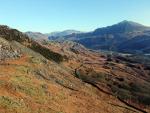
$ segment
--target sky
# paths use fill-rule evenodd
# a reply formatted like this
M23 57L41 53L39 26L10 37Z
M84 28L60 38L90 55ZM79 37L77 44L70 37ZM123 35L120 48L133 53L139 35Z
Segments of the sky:
M68 29L73 29L83 31L91 31L97 28L103 27L117 23L126 20L134 21L145 25L150 26L150 0L0 0L0 24L3 25L7 25L13 28L18 29L23 32L29 31L47 33L55 31L60 31Z

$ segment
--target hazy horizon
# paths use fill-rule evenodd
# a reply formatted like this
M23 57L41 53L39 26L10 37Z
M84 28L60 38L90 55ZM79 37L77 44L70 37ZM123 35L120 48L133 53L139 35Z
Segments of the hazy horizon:
M13 28L19 29L20 31L25 32L30 31L37 32L48 33L56 31L63 31L69 29L77 30L85 32L92 31L97 28L103 27L115 24L124 20L134 21L147 26L150 26L150 20L149 22L150 15L149 11L150 9L149 4L150 6L150 1L144 0L128 0L124 1L116 0L100 0L102 1L96 0L89 1L85 0L78 0L74 1L66 0L60 0L62 1L57 0L53 1L54 0L24 0L26 1L20 0L12 0L14 1L6 0L0 0L1 4L1 8L0 13L2 14L0 17L0 24L3 25L7 25Z

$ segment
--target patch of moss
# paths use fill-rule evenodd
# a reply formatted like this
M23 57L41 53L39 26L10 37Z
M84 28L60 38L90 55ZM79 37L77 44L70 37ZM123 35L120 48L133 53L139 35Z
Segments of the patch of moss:
M42 62L41 59L40 59L36 57L31 57L29 60L30 63L39 64Z
M22 105L20 102L15 99L5 96L0 96L0 106L6 108L15 108L23 106Z
M4 80L0 80L0 86L5 84L6 82Z
M24 66L16 66L16 70L22 73L28 73L30 69L28 68L30 67Z
M26 76L22 75L23 76L16 76L11 79L13 82L14 83L28 84L29 84L33 81L30 80L32 79Z

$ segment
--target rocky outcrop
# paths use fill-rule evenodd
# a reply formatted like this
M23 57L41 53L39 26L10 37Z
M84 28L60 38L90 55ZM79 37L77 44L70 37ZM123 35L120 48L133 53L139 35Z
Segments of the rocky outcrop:
M5 40L4 42L2 38L0 38L0 60L3 61L1 60L11 59L15 59L21 56L21 54L19 50L13 48L9 43L8 41L8 44Z
M15 29L12 29L7 26L0 26L0 36L4 39L8 40L9 41L16 41L20 43L25 46L30 48L44 56L46 58L50 60L52 60L56 62L62 62L64 59L64 57L58 53L56 53L43 46L37 42L31 39L25 34L24 34L21 32ZM2 55L3 53L3 57L2 56L1 56L1 60L2 58L5 57L11 56L10 57L14 56L13 54L9 54L10 52L8 48L7 52L5 48L5 53L3 49L1 49L1 55ZM15 56L16 54L17 56L17 51L16 51L12 53L16 53ZM1 46L4 47L4 45Z

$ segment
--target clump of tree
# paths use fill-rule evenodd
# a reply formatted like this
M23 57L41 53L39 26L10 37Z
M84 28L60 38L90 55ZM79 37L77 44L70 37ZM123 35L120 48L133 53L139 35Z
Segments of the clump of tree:
M41 54L46 58L50 60L52 60L58 63L62 62L63 61L68 59L66 57L61 55L61 54L51 51L50 49L45 47L46 46L43 46L36 42L32 42L32 45L30 47L31 49Z

